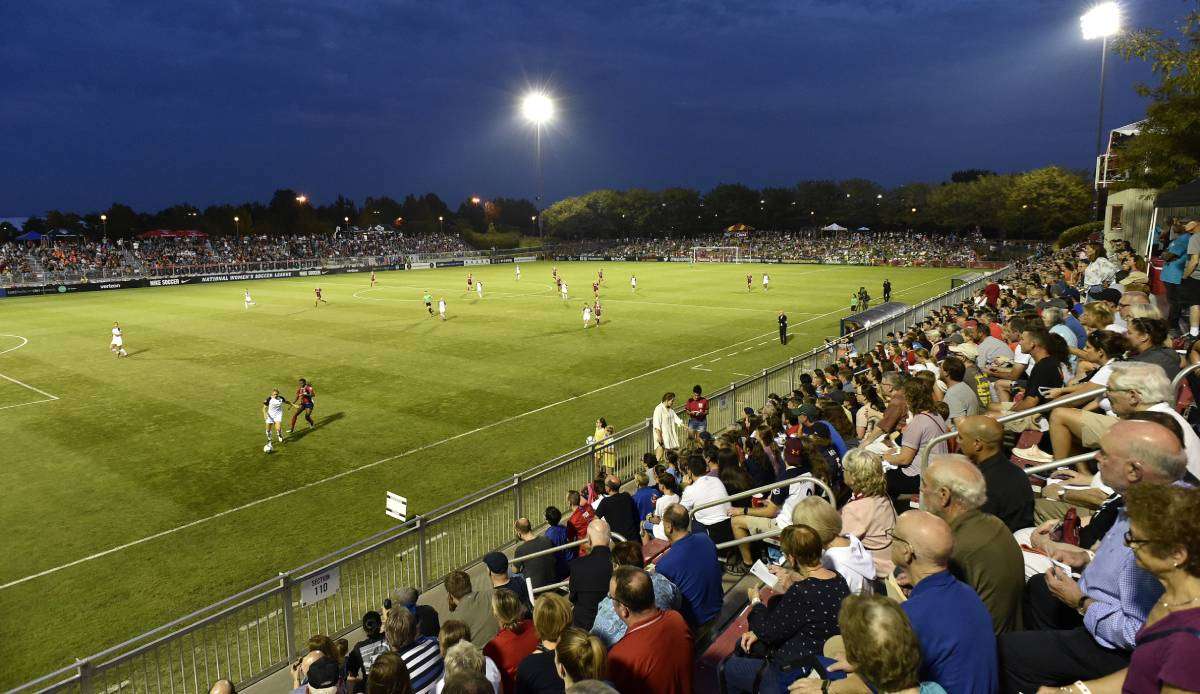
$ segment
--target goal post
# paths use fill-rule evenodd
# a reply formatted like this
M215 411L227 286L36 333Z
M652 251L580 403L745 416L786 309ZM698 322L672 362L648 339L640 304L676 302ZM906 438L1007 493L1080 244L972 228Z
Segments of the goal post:
M696 246L692 248L692 263L707 262L741 263L741 258L740 247L736 246Z

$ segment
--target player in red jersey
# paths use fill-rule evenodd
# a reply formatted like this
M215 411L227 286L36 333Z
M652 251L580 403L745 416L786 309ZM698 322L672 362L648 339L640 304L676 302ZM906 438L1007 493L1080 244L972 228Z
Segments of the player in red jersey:
M594 281L592 285L594 297L598 299L600 285L598 281Z
M375 271L372 271L370 277L370 286L374 288L376 281L376 275Z
M748 273L746 277L747 292L752 291L752 284L753 278L752 274Z
M603 268L600 268L598 272L598 280L602 285L604 282L604 275Z
M602 306L597 296L594 302L592 309L593 316L595 320L595 324L599 326L601 322L601 314Z
M314 421L312 417L312 413L314 408L314 392L312 386L306 382L305 378L299 378L299 386L296 393L294 411L289 428L289 434L293 433L298 418L302 411L310 428L315 427Z
M318 287L314 289L315 298L314 303L314 307L318 307L322 303L329 303L322 298L322 288Z
M472 291L474 282L472 273L468 273L468 276L466 280L466 285L468 293Z

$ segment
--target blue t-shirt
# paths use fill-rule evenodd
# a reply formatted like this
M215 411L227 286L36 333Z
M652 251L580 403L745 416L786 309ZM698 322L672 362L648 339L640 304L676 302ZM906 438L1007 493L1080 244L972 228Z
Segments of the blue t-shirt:
M824 425L827 430L832 443L837 451L839 459L845 455L848 449L844 440L834 426L828 420L820 420L816 423Z
M918 639L922 658L920 680L938 682L946 691L958 694L991 694L998 691L998 668L996 644L991 617L985 606L972 588L956 579L946 570L925 578L916 585L909 599L901 605L908 616Z
M647 515L654 512L655 502L658 496L658 491L653 487L648 486L637 489L633 495L633 500L637 509L639 520L644 520Z
M1086 344L1087 336L1086 330L1073 313L1068 313L1064 319L1063 324L1070 329L1076 338L1077 346L1082 346Z
M674 583L682 597L681 613L690 626L700 626L719 615L723 600L722 579L723 570L713 541L705 533L694 533L672 544L669 551L656 563L655 570Z
M1184 234L1170 242L1167 251L1178 256L1175 260L1164 263L1161 272L1161 279L1164 283L1177 284L1181 283L1188 259L1187 250L1191 234Z

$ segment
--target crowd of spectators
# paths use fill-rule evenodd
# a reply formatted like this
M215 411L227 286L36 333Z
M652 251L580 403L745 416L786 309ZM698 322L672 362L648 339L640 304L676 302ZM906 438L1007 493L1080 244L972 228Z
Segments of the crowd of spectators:
M458 570L446 578L450 610L426 626L378 632L379 614L363 617L368 636L342 666L331 663L308 671L310 691L324 694L366 683L366 691L504 692L689 692L700 687L698 657L704 648L721 652L720 683L727 692L1200 692L1200 489L1200 444L1185 403L1200 392L1195 378L1178 394L1170 381L1187 364L1200 364L1200 344L1176 351L1163 313L1133 261L1091 286L1103 248L1090 247L1080 265L1075 250L1034 260L959 305L948 306L859 353L847 342L830 344L827 367L800 375L794 392L773 394L726 431L708 432L709 403L697 385L680 418L674 393L665 393L651 420L655 453L647 453L632 490L625 489L605 454L605 437L596 432L596 480L566 493L566 510L548 507L542 533L525 517L515 523L517 566L499 552L485 556L486 584ZM744 608L729 618L730 582L747 583ZM530 602L523 577L537 590L565 580L566 595L548 589ZM407 590L400 620L411 622L415 591ZM779 482L774 491L731 500L737 493ZM317 636L306 660L327 661ZM1052 462L1083 453L1095 455L1070 467ZM399 684L403 664L411 684Z

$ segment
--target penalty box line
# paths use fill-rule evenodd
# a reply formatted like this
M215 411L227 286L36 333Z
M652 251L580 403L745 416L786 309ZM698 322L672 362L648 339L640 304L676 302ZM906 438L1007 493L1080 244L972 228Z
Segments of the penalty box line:
M390 462L443 445L564 404L602 392L709 356L777 333L772 331L758 335L637 375L515 415L510 416L459 434L368 463L277 493L125 543L0 585L0 591L76 566L242 511ZM802 325L841 312L840 308L795 324ZM894 294L899 294L945 278L940 278L910 287Z
M60 399L59 397L1 373L0 377L10 382L44 396L42 399L15 404L10 405L0 406L0 410L8 409L47 402L55 401ZM12 337L21 340L21 344L11 347L0 352L1 355L17 350L27 345L29 340L23 336L11 334L0 334L0 337Z

